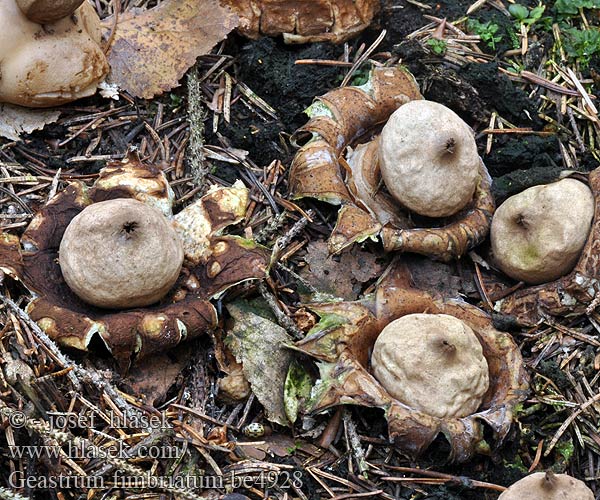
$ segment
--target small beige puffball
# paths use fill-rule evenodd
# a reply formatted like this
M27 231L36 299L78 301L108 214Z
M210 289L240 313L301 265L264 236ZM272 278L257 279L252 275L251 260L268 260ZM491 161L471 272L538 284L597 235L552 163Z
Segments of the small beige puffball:
M442 314L411 314L393 321L384 328L374 344L371 363L374 376L394 398L410 407L432 416L443 418L458 418L467 416L477 411L489 386L489 369L479 340L470 327L455 317Z
M87 303L104 308L122 309L150 305L164 297L177 280L182 266L184 255L182 242L169 221L159 210L134 199L121 198L92 204L74 217L64 233L59 250L59 261L64 279L73 292Z
M555 280L571 271L576 264L589 234L594 213L594 197L588 186L574 179L564 179L551 184L532 187L507 199L496 211L493 217L490 234L494 261L499 269L512 278L530 284L540 284Z
M393 197L408 209L418 214L431 217L447 217L457 213L471 202L480 177L480 160L472 129L453 111L439 103L423 100L415 100L405 104L393 113L381 132L379 150L381 172L385 185Z
M566 474L555 474L551 472L538 472L525 477L512 485L500 495L499 500L594 500L594 494L585 484L585 483Z

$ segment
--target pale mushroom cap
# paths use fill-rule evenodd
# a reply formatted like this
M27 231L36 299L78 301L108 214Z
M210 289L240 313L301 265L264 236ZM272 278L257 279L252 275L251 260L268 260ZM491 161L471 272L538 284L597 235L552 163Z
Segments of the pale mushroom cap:
M500 495L499 500L594 500L593 492L581 481L565 474L547 474L543 472L537 472L522 479L512 485Z
M510 277L531 284L538 284L555 280L571 271L579 258L589 234L594 213L594 197L588 186L574 179L564 179L551 184L532 187L506 200L496 211L492 220L490 236L494 261L499 268Z
M105 56L98 43L98 32L99 18L91 5L85 3L76 11L76 15L67 17L48 25L42 26L27 19L13 0L6 0L0 4L0 101L30 107L42 107L55 106L94 94L98 84L108 72L108 64Z
M371 361L374 376L394 398L410 407L432 416L442 418L465 417L477 411L489 386L489 370L480 342L471 328L455 317L442 314L411 314L393 321L382 330L374 345Z
M65 232L60 245L59 260L64 279L73 292L86 302L99 307L120 309L143 306L155 303L165 296L178 278L184 258L182 243L168 219L158 210L134 199L116 199L92 204L87 207L71 221Z
M468 205L472 200L480 176L479 169L480 161L472 129L453 111L439 103L423 100L415 100L405 104L393 113L381 132L379 150L381 162L381 173L386 186L393 197L408 209L416 213L431 217L444 217L453 215Z
M29 20L40 24L53 22L63 18L69 16L82 4L84 0L16 0L17 5Z

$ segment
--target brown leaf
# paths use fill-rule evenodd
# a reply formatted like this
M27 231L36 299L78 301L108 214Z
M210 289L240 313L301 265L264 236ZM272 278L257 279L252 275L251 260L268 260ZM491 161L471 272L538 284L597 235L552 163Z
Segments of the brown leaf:
M108 57L111 68L108 81L116 84L134 96L148 99L176 87L182 76L195 62L197 57L209 53L211 49L238 25L238 16L221 6L218 0L166 0L157 7L146 11L133 10L123 14L118 21ZM115 20L108 19L105 23L105 29L109 33Z
M168 391L178 380L182 372L189 363L194 353L190 350L189 346L183 346L179 345L168 353L161 352L153 355L144 360L144 362L133 366L126 377L121 382L135 394L143 396L146 403L153 406L156 406L165 401Z
M327 242L317 241L309 244L305 260L308 265L301 274L306 280L320 292L330 294L336 297L348 300L355 300L361 292L362 284L381 274L383 266L376 256L357 247L345 252L337 259L329 255Z
M0 136L16 141L20 140L20 135L24 133L28 134L36 130L42 129L47 124L52 123L58 120L60 113L58 110L48 110L30 109L9 104L0 104Z

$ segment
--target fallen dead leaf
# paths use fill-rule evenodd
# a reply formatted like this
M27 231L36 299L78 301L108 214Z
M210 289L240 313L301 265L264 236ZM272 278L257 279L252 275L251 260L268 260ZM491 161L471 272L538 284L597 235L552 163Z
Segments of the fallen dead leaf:
M266 411L267 418L272 422L282 425L289 425L284 406L284 383L292 357L292 352L285 347L292 344L292 340L284 329L272 321L259 315L257 308L245 301L237 301L226 306L235 322L225 341L239 363L242 363L244 374L250 383L253 392Z
M238 16L220 5L219 0L166 0L153 9L147 10L133 9L122 14L118 20L108 55L111 70L108 80L134 96L148 99L176 87L184 74L195 62L197 57L209 53L211 49L238 25ZM107 38L113 27L114 19L108 18L103 22Z
M171 387L179 381L181 383L181 373L189 364L193 354L188 345L180 345L173 349L167 353L159 353L151 356L142 363L138 363L132 367L126 377L122 380L122 384L128 387L133 394L139 395L143 395L146 403L155 406L165 401L168 392Z
M326 241L315 241L308 245L305 260L308 266L301 271L301 276L320 292L328 294L346 300L354 300L361 294L362 285L371 279L380 276L385 266L378 257L372 253L355 246L337 256L329 256L328 247Z
M28 134L36 130L42 129L46 125L57 121L60 115L60 111L48 109L43 110L26 108L9 104L0 104L0 136L16 141L20 140L20 135L24 133Z

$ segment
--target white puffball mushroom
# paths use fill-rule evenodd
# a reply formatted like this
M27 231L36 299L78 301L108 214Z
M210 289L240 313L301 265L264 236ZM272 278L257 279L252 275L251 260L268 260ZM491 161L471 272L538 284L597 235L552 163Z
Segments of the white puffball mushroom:
M85 0L15 0L18 6L28 19L36 23L43 24L53 22L71 15Z
M551 184L531 187L507 199L496 211L493 217L490 233L491 245L494 261L498 268L512 278L530 284L540 284L555 280L571 271L576 264L590 232L594 211L594 197L589 187L580 181L573 179L564 179Z
M87 1L75 11L75 15L65 17L51 23L42 25L28 19L14 0L5 0L0 3L0 101L27 107L48 107L60 105L95 93L98 85L108 72L109 66L105 55L100 45L101 31L100 20L95 10Z
M406 315L388 324L382 331L374 344L371 360L372 371L375 377L392 397L412 408L438 418L458 418L467 416L477 411L489 386L489 371L482 347L476 335L468 325L455 317L443 314L421 314Z
M384 127L380 137L379 151L381 174L387 189L395 199L408 209L418 214L431 217L447 217L457 213L471 202L480 177L480 160L472 129L453 111L439 103L423 100L414 100L403 105L393 113Z
M88 206L71 221L62 238L59 251L59 262L64 279L73 292L86 302L98 307L119 309L137 307L153 304L165 296L178 278L184 258L182 242L169 221L159 210L134 199L122 198L95 203Z
M534 473L516 482L501 494L498 500L594 500L595 497L591 489L586 486L584 482L565 474L555 474L549 471Z

